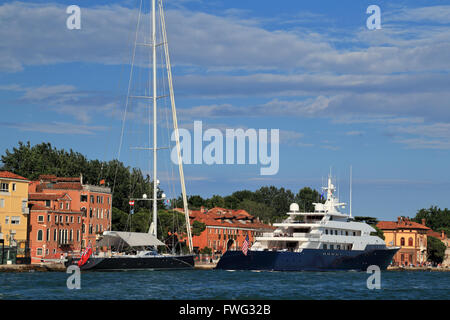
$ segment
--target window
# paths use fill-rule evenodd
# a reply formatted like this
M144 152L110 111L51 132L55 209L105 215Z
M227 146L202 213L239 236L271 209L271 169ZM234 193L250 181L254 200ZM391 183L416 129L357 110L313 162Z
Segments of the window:
M327 244L323 244L323 249L327 249Z
M46 241L49 241L50 235L50 229L47 229L46 232Z
M408 240L408 246L413 246L413 239L411 236Z
M330 244L330 249L333 250L334 250L334 245Z
M12 191L16 191L16 183L12 183Z
M44 216L43 215L39 215L38 218L38 222L44 222Z
M5 224L8 224L9 222L9 216L6 216L5 219Z
M42 230L38 230L37 235L37 241L42 241L43 239L43 232Z
M82 222L81 221L81 219L82 218L78 217L78 223Z
M70 235L69 240L72 241L73 239L73 229L70 230Z
M70 216L66 215L66 223L70 222L69 221L69 217Z
M45 206L48 207L52 206L51 205L51 201L50 200L46 200L45 202Z
M326 229L325 232L326 235L328 235L328 229Z
M90 197L90 202L93 203L94 203L94 197L92 194Z
M405 244L405 239L403 236L400 241L401 242L401 246L404 246Z
M55 223L58 223L58 217L59 216L55 215Z
M49 253L49 249L47 247L46 251L46 255L50 254Z
M75 241L79 242L80 234L80 230L77 230L77 239L76 237L77 240Z
M88 199L87 195L81 195L80 198L80 202L87 202L88 200Z
M51 216L49 213L47 217L48 222L52 221L51 220Z
M4 208L5 202L5 200L4 199L0 199L0 208Z
M9 184L7 183L1 183L0 186L0 192L9 192Z
M37 248L36 254L38 255L36 256L42 256L42 251L43 253L42 248Z
M93 215L92 212L92 208L90 208L89 218L90 217L91 219Z
M101 203L100 198L100 196L97 196L97 203Z
M57 231L58 230L54 229L53 238L54 241L57 241Z
M70 217L70 222L73 223L73 216Z
M12 216L11 219L11 224L20 224L20 216Z
M70 210L70 203L68 202L66 202L66 210Z
M64 208L64 204L62 201L60 204L60 209L63 209Z

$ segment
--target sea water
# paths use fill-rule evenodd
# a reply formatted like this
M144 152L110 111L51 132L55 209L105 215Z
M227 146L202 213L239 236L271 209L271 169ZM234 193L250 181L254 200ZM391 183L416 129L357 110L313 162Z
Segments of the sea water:
M90 300L101 299L160 299L164 300L187 299L271 299L275 300L306 299L450 299L450 272L423 272L389 271L381 272L381 288L369 290L367 284L369 274L362 272L267 272L208 270L196 270L176 271L165 271L88 272L81 273L81 289L67 289L67 280L70 274L59 272L0 273L0 299L55 299L59 300L84 299Z

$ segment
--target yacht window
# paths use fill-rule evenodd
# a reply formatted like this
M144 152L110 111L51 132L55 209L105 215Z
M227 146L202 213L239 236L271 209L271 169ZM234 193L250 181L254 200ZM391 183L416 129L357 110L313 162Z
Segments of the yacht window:
M337 250L340 250L340 245L337 245Z
M334 245L330 244L330 249L333 250L334 250Z
M326 235L328 235L328 229L326 229L325 232Z
M335 235L338 235L338 231L336 229L335 231Z
M327 244L323 244L323 249L327 249Z
M346 230L345 235L348 236L348 231L347 232Z

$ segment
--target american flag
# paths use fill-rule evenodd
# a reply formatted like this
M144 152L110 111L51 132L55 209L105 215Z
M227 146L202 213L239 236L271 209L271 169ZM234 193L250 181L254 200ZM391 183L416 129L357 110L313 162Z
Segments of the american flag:
M247 234L244 242L242 246L242 251L244 255L247 255L249 243L249 238Z

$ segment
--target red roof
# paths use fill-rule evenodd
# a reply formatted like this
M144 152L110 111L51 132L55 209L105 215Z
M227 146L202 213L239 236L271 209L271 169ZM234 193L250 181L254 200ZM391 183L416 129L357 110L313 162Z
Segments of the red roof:
M29 193L28 199L31 200L57 200L62 198L66 195L64 193L60 194L55 194L37 193Z
M384 230L408 229L410 229L431 230L431 229L422 224L420 224L416 222L411 221L407 218L400 219L400 217L398 221L381 221L376 225L379 229Z
M218 226L236 228L265 229L276 229L269 225L261 223L254 217L248 213L244 210L235 210L220 208L217 207L203 212L200 210L190 210L190 218L196 221L204 223L208 226ZM183 210L178 208L174 210L183 212Z
M29 180L25 178L16 174L6 171L0 171L0 178L12 179L23 180L27 181Z

